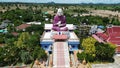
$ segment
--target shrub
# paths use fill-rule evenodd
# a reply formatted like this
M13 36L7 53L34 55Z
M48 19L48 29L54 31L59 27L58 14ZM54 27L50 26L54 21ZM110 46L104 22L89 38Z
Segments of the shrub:
M112 61L109 59L112 59L114 54L115 54L115 50L116 46L112 44L108 43L107 44L96 42L95 46L96 52L95 51L96 57L97 60L106 61Z
M82 60L81 61L85 59L86 59L86 53L84 52L80 53L77 53L78 60Z
M20 56L23 63L27 64L31 63L33 59L29 52L23 51L22 49L21 54L21 56Z
M0 44L3 43L5 43L4 38L0 38Z
M83 53L77 55L80 60L86 59L86 60L91 62L96 60L103 61L113 61L113 54L114 56L116 46L112 44L108 43L105 43L107 44L97 42L94 38L90 37L83 39L82 46L84 50L84 52L81 52Z
M89 54L87 54L84 52L80 53L77 54L78 60L83 61L84 59L88 61L93 62L94 60L94 56Z
M86 55L86 60L89 61L94 61L95 55L96 57L95 52L95 46L94 45L96 41L94 38L90 37L89 37L85 39L83 39L82 46ZM84 53L83 54L84 56Z

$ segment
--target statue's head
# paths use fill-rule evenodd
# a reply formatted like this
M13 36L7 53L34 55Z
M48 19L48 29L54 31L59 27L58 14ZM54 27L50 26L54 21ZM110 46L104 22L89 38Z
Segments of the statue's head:
M63 12L61 8L59 8L57 12L58 17L59 16L62 16L63 14Z

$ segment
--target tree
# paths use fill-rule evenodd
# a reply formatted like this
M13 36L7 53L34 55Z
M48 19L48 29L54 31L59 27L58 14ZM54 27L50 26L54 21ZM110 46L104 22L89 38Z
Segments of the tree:
M96 42L95 45L96 53L95 51L96 57L96 59L102 61L113 61L113 56L115 53L116 46L110 43L105 44L103 43Z
M15 44L20 50L21 48L20 54L21 58L20 56L21 60L22 61L27 64L29 62L33 60L42 58L46 58L47 56L45 52L39 45L39 36L37 35L31 35L27 32L23 32L18 39L19 40L15 42Z
M20 57L23 63L28 64L32 62L33 58L29 52L22 50L21 49Z
M0 47L0 68L2 66L9 65L13 64L14 65L17 60L18 62L19 58L19 50L16 46L12 45L7 45L3 47ZM11 43L12 43L12 42L11 41Z
M83 57L88 61L94 61L95 55L96 57L95 53L96 49L95 51L95 45L94 47L96 40L94 38L90 37L89 37L85 39L83 39L82 44L81 44L84 50L83 56L84 55L87 57ZM79 58L80 58L80 57L79 56Z
M28 32L23 32L18 39L19 40L15 42L15 45L19 48L23 48L21 49L25 48L26 50L26 46L27 47L29 42L28 41L30 38L30 36Z
M85 56L87 56L85 52L81 52L83 53L79 53L77 54L78 60L81 60L82 61L88 57Z
M47 58L47 54L45 52L40 46L36 46L34 49L33 53L32 51L32 55L34 59L34 60L39 59L46 59Z
M26 31L30 32L34 31L35 32L39 32L39 33L41 36L44 30L44 26L43 28L44 25L42 24L40 25L33 25L30 27L26 28Z
M0 34L0 44L6 43L5 42L5 40L4 35Z
M95 46L94 45L96 41L94 38L90 37L89 37L85 39L83 39L82 46L84 49L85 53L87 53L94 54L95 52Z
M83 39L82 44L82 46L84 50L82 53L78 53L77 55L80 60L86 59L88 61L92 62L93 61L97 61L95 60L100 61L108 61L113 62L113 55L115 54L115 50L116 46L110 43L106 43L105 45L105 43L101 43L97 42L94 38L91 37L87 37L89 38Z

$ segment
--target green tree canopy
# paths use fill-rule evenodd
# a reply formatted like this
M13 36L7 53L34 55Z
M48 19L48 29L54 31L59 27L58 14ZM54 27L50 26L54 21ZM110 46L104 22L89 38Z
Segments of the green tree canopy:
M19 40L15 42L15 45L19 47L17 48L26 48L27 47L29 42L28 41L30 40L30 36L28 32L23 32L18 39Z
M113 60L113 56L115 53L116 45L114 45L110 43L105 44L103 43L96 42L95 45L96 53L95 51L96 55L96 59L98 60L105 61L112 61Z
M85 54L86 53L93 54L94 56L95 52L95 46L94 45L96 41L93 37L89 37L85 39L84 38L82 43L83 44L81 44L84 49Z

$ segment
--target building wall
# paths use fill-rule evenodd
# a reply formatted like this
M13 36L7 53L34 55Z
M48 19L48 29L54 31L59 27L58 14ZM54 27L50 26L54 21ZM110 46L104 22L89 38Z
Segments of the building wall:
M51 51L51 50L50 46L54 43L53 42L49 42L45 41L47 42L40 42L41 47L45 50L47 51Z

